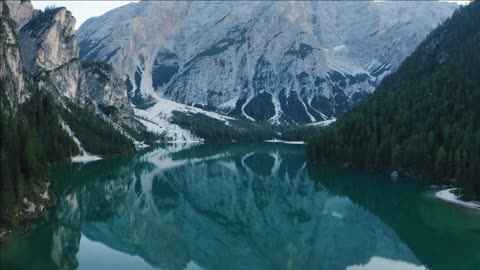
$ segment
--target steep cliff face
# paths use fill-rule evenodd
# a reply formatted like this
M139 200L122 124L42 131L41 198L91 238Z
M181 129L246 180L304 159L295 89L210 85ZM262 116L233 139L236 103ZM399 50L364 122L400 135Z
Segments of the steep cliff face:
M88 97L92 100L96 102L102 112L106 115L110 117L116 122L118 122L132 128L136 128L138 126L133 109L128 98L127 89L125 83L109 64L97 62L89 62L82 65L87 81Z
M4 3L8 6L10 18L14 20L16 28L19 29L25 25L30 19L33 15L34 9L30 1L4 1Z
M23 64L26 71L43 81L43 86L48 89L67 98L77 104L83 105L85 101L87 93L85 77L79 59L79 48L77 40L74 34L75 19L70 12L64 8L56 8L43 11L36 10L29 21L19 30L19 38L22 55Z
M25 85L25 78L23 73L23 69L18 39L15 29L26 18L31 14L28 4L23 5L19 2L2 2L0 5L0 25L1 29L0 33L0 50L1 54L0 63L0 77L2 89L2 109L9 108L16 110L20 102L24 101L27 94L27 89ZM16 14L19 14L17 18Z
M75 33L75 19L69 10L62 8L48 8L43 11L30 9L30 15L25 11L31 4L27 1L24 8L16 2L9 4L11 12L10 16L15 26L8 29L17 29L17 34L14 30L10 30L12 38L19 38L14 40L18 45L14 48L19 55L18 59L14 58L15 54L11 53L7 60L12 61L17 60L16 65L9 65L19 73L23 70L32 78L32 85L36 86L41 90L51 94L62 105L68 100L81 107L86 108L88 104L94 103L95 111L103 113L107 121L113 121L120 130L124 125L137 131L143 127L136 120L127 93L127 88L124 80L120 79L108 64L97 63L83 67L79 57L80 50ZM8 76L12 78L18 78L22 76ZM22 85L19 81L16 85ZM22 96L18 92L16 96Z
M146 133L144 128L134 119L133 110L129 105L125 83L111 74L105 87L95 88L95 83L91 83L92 98L89 95L87 81L79 57L79 47L74 32L75 20L71 13L64 8L48 9L44 11L33 11L30 1L1 1L0 6L0 106L0 139L2 176L0 182L0 226L13 226L41 217L44 213L45 206L53 202L49 187L49 164L64 162L74 156L73 161L91 158L89 154L104 155L115 155L133 151L136 147L142 147L146 145L137 141L154 141L156 137ZM109 114L102 106L118 113ZM97 79L92 74L92 80Z
M2 174L0 181L0 227L16 224L41 217L46 206L51 205L52 201L49 192L49 182L44 178L47 164L43 147L39 142L47 136L64 145L68 151L68 141L64 141L61 133L56 133L56 123L49 121L57 116L53 113L43 114L49 107L49 101L41 102L43 111L39 112L35 98L31 98L33 91L34 82L28 74L24 73L24 69L17 30L31 15L33 8L29 2L11 1L1 1L0 6L0 145L2 159L0 159ZM44 126L45 122L49 123L48 130L40 136L37 124ZM31 121L29 111L35 111L37 117L44 118ZM51 147L57 156L48 161L56 161L61 154L57 152L58 148Z
M448 17L458 5L449 3L417 2L375 2L371 1L335 2L327 1L285 2L249 1L232 4L228 2L177 2L143 1L119 8L99 17L88 20L77 32L80 42L82 59L95 59L109 62L126 81L130 96L135 103L141 104L155 96L159 95L177 102L215 110L232 115L238 115L256 121L303 123L325 120L339 115L373 91L383 77L395 69L436 25Z

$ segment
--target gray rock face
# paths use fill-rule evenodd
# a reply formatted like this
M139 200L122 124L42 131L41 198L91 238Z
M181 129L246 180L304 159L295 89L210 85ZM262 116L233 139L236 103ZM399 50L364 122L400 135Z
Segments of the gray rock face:
M4 2L7 6L10 14L10 18L14 20L16 24L16 28L18 29L22 27L29 21L33 14L34 10L34 9L30 1L4 1Z
M123 129L127 126L136 132L145 130L136 119L128 97L125 83L109 65L96 64L95 68L91 65L84 69L79 57L80 50L75 33L75 19L70 12L64 8L47 9L43 11L33 9L30 1L2 1L0 5L1 22L0 49L2 56L0 60L0 78L2 82L2 107L16 109L18 105L29 98L31 89L36 88L44 92L50 93L60 105L64 105L67 100L85 108L92 108L89 104L96 104L93 108L97 108L100 116L112 124L128 137L128 132Z
M80 43L82 59L95 59L109 62L126 81L130 96L134 102L140 103L150 96L159 95L178 102L204 107L258 121L305 123L336 117L373 91L383 77L397 68L400 64L435 26L451 15L457 5L450 3L416 2L373 2L368 1L334 2L328 1L294 2L279 1L275 2L257 1L235 2L177 2L143 1L124 6L85 22L77 33Z
M7 2L1 2L0 5L1 26L0 37L0 51L1 55L0 60L0 79L2 83L2 91L1 102L2 109L7 108L11 108L15 111L21 99L23 93L24 96L26 90L21 57L17 36L15 32L16 22L12 19L15 13L13 3Z
M96 102L99 107L104 113L112 118L116 122L118 122L128 126L128 127L135 128L137 124L135 120L135 115L127 95L127 89L125 83L113 69L111 66L105 63L92 62L83 64L83 68L87 81L88 94L89 98Z
M6 105L16 111L18 104L24 102L29 96L28 83L23 71L24 69L19 44L19 39L17 35L17 30L23 26L31 17L33 13L33 7L29 1L3 1L0 5L0 15L2 19L0 35L0 49L1 53L0 66L0 78L3 84L6 100L8 104L2 102L2 106Z
M85 101L87 92L85 79L79 58L79 48L77 40L74 34L75 19L70 12L64 8L57 8L43 11L35 11L31 19L19 31L19 38L23 63L25 70L35 76L42 76L42 80L51 84L55 88L58 93L76 103L82 105Z
M30 2L25 2L25 7L15 2L10 5L11 17L23 27L17 27L18 33L18 41L21 53L21 62L16 66L20 73L24 69L33 76L41 89L51 93L60 100L66 98L82 107L89 100L94 101L102 112L116 122L135 128L138 124L135 120L133 110L128 99L125 82L107 65L103 65L99 63L88 65L84 69L79 58L79 45L74 31L75 19L69 11L63 8L48 9L44 11L30 9L30 15L27 14L27 7L31 7ZM15 44L17 35L12 30L8 37L10 43ZM16 55L12 52L7 60Z

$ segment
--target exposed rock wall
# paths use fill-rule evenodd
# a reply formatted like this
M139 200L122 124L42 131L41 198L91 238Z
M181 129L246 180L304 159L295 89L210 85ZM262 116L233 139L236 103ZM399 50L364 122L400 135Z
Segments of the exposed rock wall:
M115 122L136 129L140 126L135 119L133 110L128 99L126 84L110 66L99 63L83 67L79 56L80 50L75 33L75 19L71 12L64 8L48 8L44 11L34 10L30 2L9 1L1 3L6 15L2 22L3 31L1 48L3 55L0 70L6 85L6 96L12 107L16 107L19 102L28 98L28 88L32 88L35 83L39 89L51 93L60 103L67 99L82 107L93 101L105 115ZM23 75L24 69L32 80L31 84L26 88Z
M102 16L90 19L81 26L77 33L80 43L82 59L95 59L109 62L126 81L130 96L137 104L145 104L151 96L159 95L177 102L215 110L259 121L304 123L336 117L373 91L383 77L396 69L434 27L453 13L458 4L440 2L306 1L297 2L277 1L247 1L238 3L205 1L179 2L144 1L120 7Z
M87 86L89 98L95 101L103 112L111 117L116 121L134 129L137 125L134 112L127 95L127 89L125 83L109 64L93 62L95 63L86 63L82 65L87 79Z
M14 20L16 24L16 28L18 29L24 26L30 19L33 14L34 10L33 6L30 1L4 1L4 2L8 7L10 15L10 17Z
M0 29L0 79L2 83L3 92L1 97L2 101L2 107L7 106L15 110L20 102L23 101L28 94L25 84L25 80L20 50L18 42L18 38L15 29L19 24L23 23L24 18L28 18L29 10L27 4L23 5L18 2L6 1L0 3L0 14L1 18Z
M86 84L84 74L80 63L78 42L74 34L75 24L75 19L70 12L64 8L56 8L43 11L35 11L30 21L23 26L19 31L19 38L24 69L34 76L41 76L41 80L46 81L61 95L80 105L84 104L87 93Z

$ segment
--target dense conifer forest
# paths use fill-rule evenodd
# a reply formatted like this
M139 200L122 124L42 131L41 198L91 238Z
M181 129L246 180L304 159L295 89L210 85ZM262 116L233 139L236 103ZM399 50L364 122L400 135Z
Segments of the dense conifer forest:
M397 170L403 175L419 177L435 182L453 178L465 199L480 199L480 21L480 2L476 1L458 10L446 21L431 33L395 73L384 79L373 95L363 101L342 117L334 124L321 130L310 142L308 148L308 158L322 162L348 163L354 166L389 171Z
M208 117L202 114L188 115L182 112L174 112L174 115L172 123L176 124L183 128L190 130L195 135L203 139L208 142L242 141L261 141L274 138L274 134L273 127L267 124L263 124L251 123L250 121L238 119L229 121L229 126L219 120Z
M134 151L133 143L113 127L91 111L80 109L77 105L69 104L68 110L59 106L54 100L52 96L34 88L32 95L26 103L22 104L16 113L8 105L4 96L2 96L2 110L0 110L0 139L1 145L0 158L2 177L0 182L1 186L0 193L1 204L0 215L0 225L6 225L19 221L15 216L16 206L21 206L23 198L36 198L44 183L51 181L49 173L50 165L65 162L71 157L79 154L79 149L71 137L65 132L60 123L60 118L67 122L76 135L81 138L84 148L89 152L101 155L113 155L122 154Z
M21 105L18 112L14 113L7 104L2 103L2 110L0 110L0 131L1 151L0 158L2 178L0 196L2 209L0 209L0 225L9 222L16 222L14 206L21 203L24 197L33 198L35 187L39 185L41 181L48 181L49 173L49 165L64 161L71 156L78 154L78 148L74 142L63 130L60 124L56 105L52 97L44 94L35 89L29 101ZM3 95L2 99L7 100Z
M123 154L134 151L134 146L131 140L126 137L111 125L101 118L97 116L93 110L83 109L73 104L69 104L68 109L61 109L61 114L63 118L81 142L86 151L101 155L116 155Z

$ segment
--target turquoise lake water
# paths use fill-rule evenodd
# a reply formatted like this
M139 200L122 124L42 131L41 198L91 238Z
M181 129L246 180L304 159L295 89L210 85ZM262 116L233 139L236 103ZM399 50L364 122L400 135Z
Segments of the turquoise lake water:
M310 164L305 161L305 146L273 143L247 144L233 143L229 144L171 144L151 148L129 157L104 160L81 165L75 164L62 166L54 170L56 181L57 207L51 210L46 221L32 227L29 233L10 238L2 244L1 269L352 269L435 269L480 270L480 211L456 206L436 199L427 185L409 180L392 181L389 177L381 174Z

